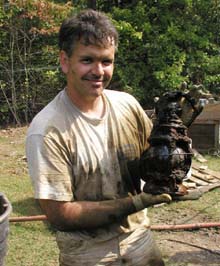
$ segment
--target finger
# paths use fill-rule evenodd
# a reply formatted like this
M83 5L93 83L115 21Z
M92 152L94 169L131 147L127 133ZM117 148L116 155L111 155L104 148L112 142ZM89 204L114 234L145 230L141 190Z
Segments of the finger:
M162 194L160 195L159 195L161 199L162 202L167 202L168 203L172 201L172 197L168 194Z

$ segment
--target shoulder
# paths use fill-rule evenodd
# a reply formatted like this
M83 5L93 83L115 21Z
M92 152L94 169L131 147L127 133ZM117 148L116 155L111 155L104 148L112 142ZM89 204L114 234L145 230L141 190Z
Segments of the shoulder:
M127 106L131 104L132 106L137 105L139 108L140 106L140 105L136 99L135 97L130 94L126 92L110 90L105 90L104 93L106 97L110 102L110 103L115 104L125 105Z
M104 93L107 99L112 106L117 109L124 109L129 110L135 113L138 112L142 112L144 111L137 99L132 95L126 92L110 90L105 90Z
M41 110L33 119L30 124L27 134L28 136L33 134L40 135L45 135L47 131L48 127L57 127L58 124L59 126L63 123L64 119L64 113L66 116L66 106L67 106L64 101L65 99L64 95L64 91L61 91L58 95Z
M122 96L125 99L135 99L134 96L133 96L130 94L126 92L122 91L110 90L106 89L105 88L104 93L109 99L119 99L117 100L121 99Z
M147 124L151 125L151 121L142 107L135 97L128 93L119 91L109 90L105 90L104 93L110 106L110 108L117 116L118 117L122 117L130 120L139 121L143 121L147 122Z

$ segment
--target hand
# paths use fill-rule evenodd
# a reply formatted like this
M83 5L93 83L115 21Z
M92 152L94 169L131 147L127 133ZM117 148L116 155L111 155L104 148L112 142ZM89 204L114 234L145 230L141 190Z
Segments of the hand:
M172 199L170 195L168 194L164 194L156 195L148 194L144 192L141 192L140 194L133 196L132 195L133 204L134 204L137 211L139 211L145 208L156 204L163 203L168 203L172 201Z

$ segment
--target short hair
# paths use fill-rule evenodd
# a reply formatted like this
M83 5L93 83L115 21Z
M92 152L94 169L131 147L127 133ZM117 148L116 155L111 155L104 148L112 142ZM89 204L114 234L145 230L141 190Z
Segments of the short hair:
M105 14L101 12L90 9L79 12L77 15L71 17L64 20L60 28L59 35L59 46L60 50L64 50L69 57L72 55L76 42L80 40L86 45L96 45L104 47L108 46L110 41L114 44L116 49L118 45L118 33L115 27L109 17Z

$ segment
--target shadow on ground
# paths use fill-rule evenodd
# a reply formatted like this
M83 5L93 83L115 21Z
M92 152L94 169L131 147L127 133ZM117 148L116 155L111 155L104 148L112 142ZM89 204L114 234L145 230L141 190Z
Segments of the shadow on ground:
M13 209L13 213L23 216L41 215L42 213L41 209L39 205L38 201L37 201L33 198L29 197L19 201L12 201L11 204Z

